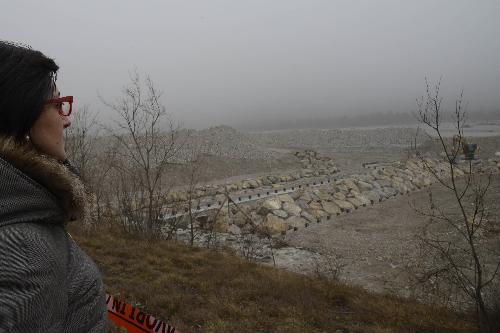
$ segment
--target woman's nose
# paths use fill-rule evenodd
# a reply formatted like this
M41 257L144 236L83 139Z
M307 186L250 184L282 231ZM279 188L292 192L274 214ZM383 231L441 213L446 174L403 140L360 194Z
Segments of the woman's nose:
M64 117L64 121L63 125L64 129L65 129L71 125L71 119L70 121L69 116L66 116Z

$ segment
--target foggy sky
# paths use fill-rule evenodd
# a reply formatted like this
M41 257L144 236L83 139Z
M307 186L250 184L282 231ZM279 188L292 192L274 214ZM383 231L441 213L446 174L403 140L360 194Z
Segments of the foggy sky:
M262 0L96 1L9 1L3 0L0 9L0 39L26 43L54 58L59 65L58 85L63 95L75 95L76 107L87 104L108 120L111 112L99 101L98 93L108 100L117 99L132 70L147 73L164 93L163 101L176 120L182 121L186 127L202 128L223 123L232 125L257 119L354 114L386 111L403 112L415 109L415 98L424 93L424 76L435 82L442 76L443 96L451 102L463 87L470 110L486 110L500 107L500 1L406 1Z

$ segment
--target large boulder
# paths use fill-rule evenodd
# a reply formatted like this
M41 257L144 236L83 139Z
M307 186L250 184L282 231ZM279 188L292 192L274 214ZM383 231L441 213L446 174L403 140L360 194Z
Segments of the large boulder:
M366 191L362 193L364 197L366 197L371 202L375 203L380 201L380 195L375 191Z
M369 183L361 180L358 180L357 182L358 188L359 186L360 191L368 191L372 189L373 188L372 184Z
M328 215L326 212L320 209L314 209L310 211L312 216L314 216L315 219L320 219L320 220L324 218Z
M295 201L296 206L297 205L304 210L310 209L310 207L306 201L301 198Z
M284 202L282 207L289 215L300 216L300 213L302 209L297 205L293 203L288 202Z
M378 181L377 179L377 183L381 186L379 187L388 187L392 186L392 182L388 179L380 179Z
M355 208L357 208L361 206L362 206L362 202L358 199L354 197L352 198L348 198L345 200L352 204Z
M317 209L322 210L323 208L321 204L322 203L319 203L315 201L309 203L309 207L312 209Z
M253 225L257 226L262 224L263 220L263 216L259 215L256 211L252 211L250 214L250 217Z
M279 234L287 230L287 226L286 222L282 219L272 214L268 214L265 220L262 224L263 229L273 235Z
M285 219L287 218L289 214L286 211L282 210L274 210L272 213L277 216L281 218Z
M323 201L322 204L323 210L329 214L330 215L335 215L340 214L341 210L339 206L332 202Z
M232 234L237 235L241 234L241 229L237 225L233 224L231 225L227 228L227 232Z
M272 185L272 183L269 179L268 177L264 177L261 179L262 185L267 186L268 186Z
M353 210L355 208L350 202L342 200L334 200L334 203L338 205L342 210Z
M225 217L223 217L217 218L217 219L214 226L215 231L224 233L228 231L230 224L229 225L229 220L226 215Z
M301 217L302 217L306 220L311 223L316 221L316 218L312 215L306 211L303 210L301 213Z
M332 199L332 197L328 192L326 188L321 188L313 191L318 198L323 201L331 201Z
M386 197L390 197L396 195L398 193L397 190L392 187L383 187L383 189L382 189Z
M359 200L363 206L370 205L371 203L370 199L367 198L367 197L360 193L358 193L355 195L355 199Z
M314 200L314 199L310 192L305 192L301 195L300 199L305 201L305 202L309 203Z
M345 194L341 192L336 192L333 196L335 200L345 200L346 198Z
M279 183L280 179L276 176L270 175L266 177L268 178L267 179L273 184Z
M338 184L336 187L338 191L337 193L340 192L347 193L349 192L349 188L346 185L342 184Z
M344 179L343 184L350 190L354 190L359 192L359 190L356 184L355 183L354 179L346 178L348 179Z
M292 216L286 220L286 222L290 228L303 228L307 222L305 219L297 216Z
M245 189L254 189L259 187L259 186L258 182L254 179L247 179L242 182L242 188Z
M294 203L294 199L288 194L281 194L283 195L279 195L278 198L282 203L288 202L289 203Z
M281 201L278 197L275 197L265 200L262 206L263 207L268 209L272 211L281 209Z
M245 213L242 212L238 210L231 218L231 221L239 227L241 227L248 223L249 221L249 216Z

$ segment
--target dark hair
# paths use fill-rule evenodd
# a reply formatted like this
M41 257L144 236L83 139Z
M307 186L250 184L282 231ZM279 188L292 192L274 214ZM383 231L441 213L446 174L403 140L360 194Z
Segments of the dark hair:
M11 42L0 41L0 135L13 136L16 140L21 141L25 138L32 126L38 118L43 109L44 103L47 99L51 98L55 87L56 73L59 68L53 59L49 58L39 51L31 49L31 47Z

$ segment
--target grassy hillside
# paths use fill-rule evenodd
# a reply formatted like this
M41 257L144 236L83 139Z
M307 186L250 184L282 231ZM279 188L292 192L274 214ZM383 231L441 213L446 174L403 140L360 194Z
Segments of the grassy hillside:
M107 292L130 303L140 303L143 311L173 324L183 333L194 332L375 332L379 333L400 332L476 332L471 317L391 297L368 293L360 289L354 288L317 278L303 276L248 262L228 252L217 252L190 247L170 241L155 241L151 242L132 239L121 233L117 227L103 226L90 233L83 233L76 224L70 224L68 229L77 243L93 258L101 270Z

